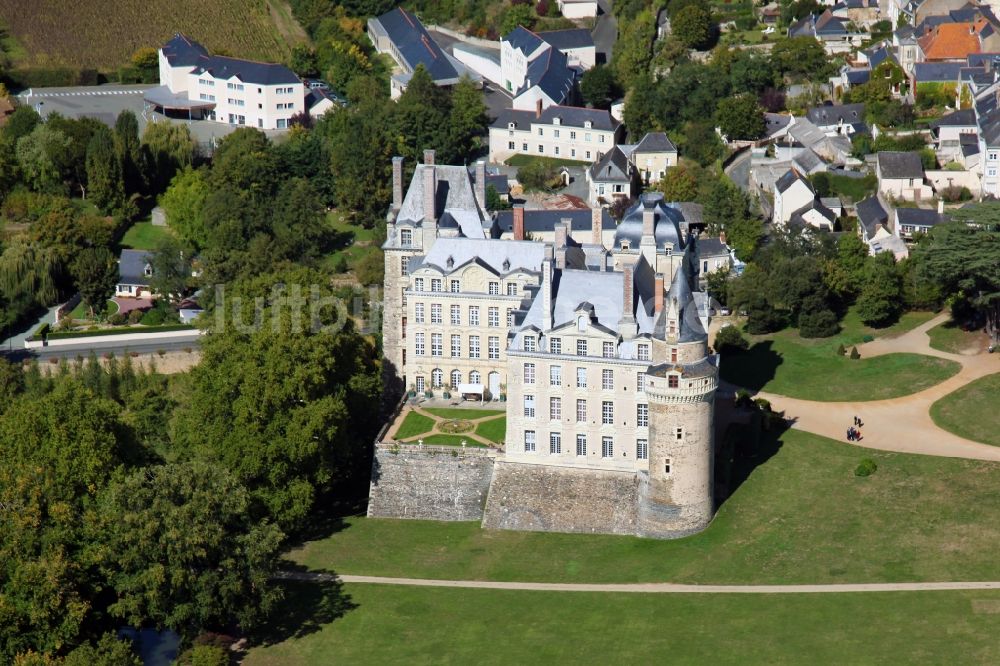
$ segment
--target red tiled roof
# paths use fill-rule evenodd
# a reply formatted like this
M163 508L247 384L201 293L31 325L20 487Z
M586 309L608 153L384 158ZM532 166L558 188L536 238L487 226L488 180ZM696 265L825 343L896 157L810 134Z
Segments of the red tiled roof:
M981 52L979 32L987 24L986 20L975 23L949 23L938 25L930 32L919 38L918 42L925 55L926 60L958 60L966 58L969 54Z

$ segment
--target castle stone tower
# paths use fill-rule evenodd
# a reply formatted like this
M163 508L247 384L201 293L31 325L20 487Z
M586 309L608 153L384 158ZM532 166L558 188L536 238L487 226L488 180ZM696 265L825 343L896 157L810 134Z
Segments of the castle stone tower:
M638 527L639 535L659 538L682 537L702 530L710 523L714 512L713 488L714 468L714 398L718 383L717 356L708 356L707 336L698 316L697 306L691 294L685 271L679 270L675 276L668 294L663 326L663 355L655 355L668 361L650 367L645 376L645 391L649 404L649 470L640 476Z

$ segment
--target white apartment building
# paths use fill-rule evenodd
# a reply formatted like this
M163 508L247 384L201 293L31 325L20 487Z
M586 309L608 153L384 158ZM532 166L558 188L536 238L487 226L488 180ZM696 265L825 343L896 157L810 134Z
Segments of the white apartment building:
M489 132L489 161L501 162L514 155L521 154L593 162L612 149L623 137L623 125L604 110L565 106L552 106L532 112L513 109L502 111L491 125Z
M247 126L265 130L287 129L292 117L306 111L317 116L333 106L324 96L311 95L307 104L307 91L299 77L284 65L251 61L209 54L203 46L182 34L177 34L159 50L160 86L147 91L144 98L147 103L162 110L166 114L179 114L194 118L212 120L238 126Z

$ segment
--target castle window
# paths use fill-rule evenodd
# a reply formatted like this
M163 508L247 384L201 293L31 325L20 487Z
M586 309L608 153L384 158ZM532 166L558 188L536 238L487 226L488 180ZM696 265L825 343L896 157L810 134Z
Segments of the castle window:
M561 338L554 337L549 339L549 351L553 354L561 354Z
M450 354L453 358L461 356L461 336L454 333L451 337Z
M507 295L510 296L516 296L518 293L518 283L509 283L506 285Z
M561 366L556 365L552 365L550 368L550 386L561 386Z
M450 309L450 323L453 325L461 325L460 307L459 305L453 304Z
M602 401L602 424L607 425L614 425L614 405L612 401Z
M615 355L615 342L605 341L602 346L602 353L603 357L608 358L613 358Z
M443 347L442 334L438 333L431 333L431 355L435 357L441 357L443 354Z
M440 369L434 369L432 372L432 388L441 388L443 385L443 371Z
M554 455L561 454L561 433L550 433L550 454Z
M644 439L637 439L636 444L636 459L641 460L648 459L648 440Z
M425 388L425 380L423 376L417 376L415 380L415 385L417 393L422 393Z
M672 374L668 376L668 388L679 388L679 376Z
M415 319L415 323L424 323L425 315L424 303L415 303L414 307Z
M482 380L481 379L481 375L478 370L471 371L469 376L469 380L471 384L480 384Z
M561 398L557 397L550 397L550 420L557 421L561 420Z
M576 456L586 456L587 450L587 444L586 435L578 434L576 437Z
M401 336L404 340L406 337L407 321L407 317L403 316L401 320Z
M672 347L671 350L671 362L676 363L678 360L678 351L676 347Z
M402 229L400 232L400 243L402 247L410 247L412 244L412 230L408 229Z
M423 278L414 278L414 291L421 292L424 290L424 282Z
M603 369L602 372L602 390L614 390L613 370L609 369Z
M462 376L459 370L456 369L451 371L450 375L450 379L451 385L453 389L457 388L461 383Z
M431 292L442 292L442 280L439 278L433 278L431 281Z
M442 307L440 303L431 303L431 318L430 320L432 324L442 324Z
M488 307L488 327L499 327L500 323L499 312L499 307Z
M588 341L585 339L578 339L576 346L576 356L586 356L588 352Z
M602 437L602 458L612 458L614 455L614 447L613 438L608 436Z
M469 325L473 326L477 326L480 324L479 315L479 306L469 306Z
M523 384L535 384L535 365L532 363L525 363L523 367Z
M471 335L469 338L469 358L473 358L477 359L480 358L480 340L479 336L475 335Z
M491 295L500 295L500 282L490 281L488 287L488 293Z
M637 347L637 352L638 360L646 361L650 360L650 350L648 344L639 344Z
M400 262L401 275L404 276L408 275L408 269L409 257L403 256L405 257L401 257Z
M536 349L536 338L532 335L525 335L523 341L524 345L524 350L530 352L534 352Z
M587 401L584 399L577 399L576 404L576 418L577 422L582 423L586 422L587 418Z
M683 438L683 429L681 426L677 426L675 430L675 436L676 440L682 440Z
M648 404L637 404L637 419L636 423L637 427L648 427L649 418L648 413Z
M524 431L524 449L526 453L535 452L536 448L536 444L535 431L529 430Z
M578 331L582 332L586 330L587 326L587 318L583 316L579 316L577 321Z
M414 352L416 356L424 356L425 352L425 333L416 333L414 336L415 343L414 344Z
M500 345L499 344L499 338L495 336L490 336L488 340L488 358L492 360L498 360L499 358Z
M640 372L636 374L636 388L637 392L643 392L645 388L645 373Z
M523 399L523 416L526 418L535 418L535 403L533 395L525 395Z
M586 368L578 367L576 375L577 375L577 379L576 384L578 388L587 388Z
M507 324L508 328L514 326L515 322L515 318L514 309L508 308L506 312L506 316Z
M449 289L450 293L460 293L460 282L457 280L450 280Z
M666 458L664 464L664 473L668 475L671 474L671 460L670 458Z

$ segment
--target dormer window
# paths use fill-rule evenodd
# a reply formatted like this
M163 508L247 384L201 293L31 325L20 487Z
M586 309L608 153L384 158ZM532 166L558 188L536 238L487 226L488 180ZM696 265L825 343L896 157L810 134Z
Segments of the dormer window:
M582 332L586 330L587 324L587 318L583 316L579 316L577 322L578 330Z
M561 125L561 120L559 117L555 117L554 119L553 117L553 125Z
M584 128L587 129L591 129L592 127L592 121L588 120L587 119L584 123Z
M669 374L667 378L668 380L668 388L679 388L679 376L675 374Z
M503 270L505 271L509 271L511 266L510 261L509 259L505 259L502 265Z
M512 130L516 129L516 123L512 122L509 122L508 125L508 129Z
M525 335L523 343L524 350L530 352L534 352L536 349L536 338L532 335Z
M446 261L446 265L448 269L452 269L454 265L454 260L453 256L449 255Z
M408 229L401 229L400 232L400 243L402 247L410 247L412 244L412 230Z
M630 249L630 244L628 240L623 239L621 242L621 250L624 251L629 251Z
M144 267L144 276L147 277L151 277L153 273L153 270L150 264L146 263Z

